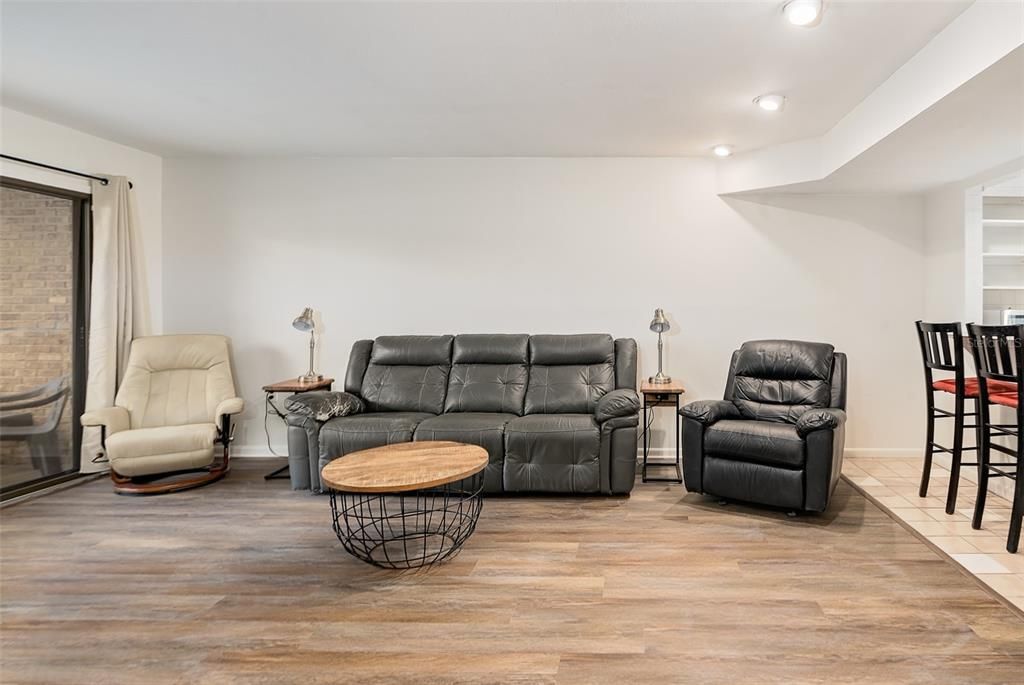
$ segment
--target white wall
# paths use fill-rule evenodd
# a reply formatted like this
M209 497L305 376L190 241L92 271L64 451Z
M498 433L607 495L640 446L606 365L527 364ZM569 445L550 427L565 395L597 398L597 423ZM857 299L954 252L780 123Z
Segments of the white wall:
M966 220L967 216L967 204L966 189L959 185L937 188L924 196L925 214L925 251L926 255L925 321L966 321L969 307L966 284L968 277ZM980 272L980 263L976 271Z
M263 385L304 371L307 338L290 328L291 319L307 304L324 312L318 370L342 378L351 342L383 334L485 332L603 332L636 338L641 345L641 374L654 373L656 339L646 328L655 307L664 307L675 327L666 341L667 371L687 383L687 399L721 397L730 352L746 338L787 337L830 341L851 356L849 445L855 448L919 448L922 440L920 370L911 322L923 314L922 200L914 197L781 197L726 201L716 195L713 162L695 159L293 159L285 160L164 160L164 303L166 332L217 331L233 337L239 387L249 405L239 432L239 454L263 454ZM283 430L272 421L276 445L283 447ZM658 424L663 431L671 426L666 414Z
M163 315L162 276L162 159L158 156L100 138L7 108L0 108L0 150L6 154L96 175L120 175L129 177L133 182L144 253L149 281L154 333L162 330ZM0 175L89 193L89 180L8 161L0 161Z
M982 322L983 318L982 213L984 195L1003 193L1012 194L1024 175L1021 165L1024 159L1017 159L959 182L931 189L923 195L925 234L925 319L932 321Z

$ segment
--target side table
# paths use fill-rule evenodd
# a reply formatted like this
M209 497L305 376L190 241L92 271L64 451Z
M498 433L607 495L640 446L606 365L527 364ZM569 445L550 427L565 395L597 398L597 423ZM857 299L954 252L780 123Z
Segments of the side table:
M332 390L334 379L329 377L325 377L317 381L311 382L304 382L294 378L263 386L262 390L266 393L266 408L265 413L271 410L284 421L286 416L274 402L274 394L279 393L287 393L296 394L319 390ZM265 480L288 478L288 464L264 476Z
M679 413L681 396L686 392L681 383L675 382L660 384L655 384L645 380L641 382L640 394L643 398L643 450L642 483L655 482L682 483L680 422ZM649 429L653 416L654 409L659 407L667 407L672 409L675 428L675 459L674 464L676 472L676 478L656 478L647 476L649 449Z

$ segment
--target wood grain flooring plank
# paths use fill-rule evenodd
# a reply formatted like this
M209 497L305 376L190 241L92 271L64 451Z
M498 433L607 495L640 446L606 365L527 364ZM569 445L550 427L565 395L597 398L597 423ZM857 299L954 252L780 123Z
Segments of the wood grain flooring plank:
M457 558L434 569L404 572L376 570L346 555L332 533L327 499L289 490L285 481L263 481L267 461L238 459L230 477L207 488L158 497L117 497L102 480L0 510L0 683L176 685L188 684L451 683L830 683L1018 683L1024 670L1024 621L843 482L828 514L788 519L784 513L713 501L664 484L638 484L631 498L499 497L487 499L478 529Z

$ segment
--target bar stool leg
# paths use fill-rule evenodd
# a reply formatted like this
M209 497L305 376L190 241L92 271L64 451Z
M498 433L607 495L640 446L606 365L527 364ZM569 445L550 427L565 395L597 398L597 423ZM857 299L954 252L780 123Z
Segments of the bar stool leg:
M962 461L964 425L964 400L963 396L957 396L955 400L954 433L954 440L951 458L950 475L945 512L949 514L955 513L955 509Z
M1016 553L1018 550L1024 516L1024 461L1020 444L1018 444L1017 454L1015 487L1011 510L1009 530L1006 549L1011 553Z
M927 419L926 442L923 470L919 490L919 496L923 498L927 496L928 488L933 457L933 450L935 426L934 399L933 391L927 392Z
M977 403L978 407L976 421L982 425L980 442L977 451L978 485L977 494L972 522L972 529L981 529L988 489L990 450L989 410L978 398Z

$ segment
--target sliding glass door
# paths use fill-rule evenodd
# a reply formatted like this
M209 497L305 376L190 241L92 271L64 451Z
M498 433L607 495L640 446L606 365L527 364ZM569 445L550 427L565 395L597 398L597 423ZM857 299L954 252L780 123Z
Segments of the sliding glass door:
M88 259L89 195L41 185L0 177L0 497L6 499L73 476L78 473L81 432L76 420L84 404L84 384Z

